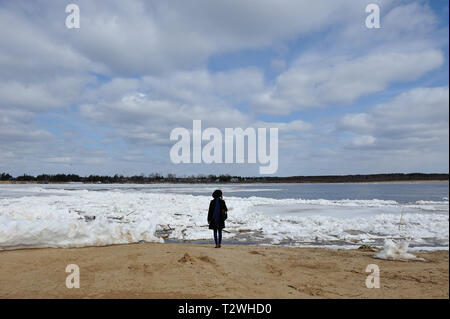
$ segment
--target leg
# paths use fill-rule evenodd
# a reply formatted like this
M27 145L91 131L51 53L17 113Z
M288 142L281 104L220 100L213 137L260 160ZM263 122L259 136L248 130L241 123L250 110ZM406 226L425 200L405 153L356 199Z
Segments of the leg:
M216 246L218 245L217 230L218 229L213 229L214 238Z
M219 232L218 237L218 241L219 247L221 245L222 237L222 229L219 229L218 232Z

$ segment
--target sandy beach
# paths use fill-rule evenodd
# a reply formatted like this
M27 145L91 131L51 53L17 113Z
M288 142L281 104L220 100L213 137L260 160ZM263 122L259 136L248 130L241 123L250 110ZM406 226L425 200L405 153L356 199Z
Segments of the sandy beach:
M188 244L162 244L144 243L138 244L63 249L59 248L0 251L0 298L449 298L449 251L417 252L417 256L427 261L388 261L371 258L375 252L360 250L335 250L320 248L299 248L239 245L225 245L219 249L214 249L212 245ZM80 288L67 289L66 284L66 268L67 264L78 264L80 271ZM368 275L365 271L368 264L377 264L380 270L380 288L368 289L365 284Z

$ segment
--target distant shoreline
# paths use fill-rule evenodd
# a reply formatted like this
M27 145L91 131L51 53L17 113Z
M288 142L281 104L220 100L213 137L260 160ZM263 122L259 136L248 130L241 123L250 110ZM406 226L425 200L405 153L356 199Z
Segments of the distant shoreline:
M113 184L179 184L260 184L289 183L352 183L387 183L410 182L438 182L449 181L449 173L395 173L373 174L337 175L301 176L255 176L251 177L245 176L232 176L227 174L215 175L200 175L183 176L179 177L174 174L169 174L165 177L159 174L139 175L127 176L115 174L114 176L102 175L97 175L81 176L74 174L42 174L35 176L25 174L21 176L14 177L9 174L3 173L0 176L0 182L7 183L25 183L38 184L61 183Z
M237 184L235 185L244 184L259 185L270 184L377 184L416 183L442 183L449 182L449 180L401 180L395 181L376 181L354 182L288 182L284 181L276 182L272 181L264 182L200 182L170 182L166 181L158 182L128 182L106 183L84 182L47 182L25 181L0 181L0 184L30 184L41 185L56 184L79 185L83 184L88 185L94 185L121 184L119 185L136 184L143 185L150 184L148 185L155 184L209 184L213 185L218 184Z

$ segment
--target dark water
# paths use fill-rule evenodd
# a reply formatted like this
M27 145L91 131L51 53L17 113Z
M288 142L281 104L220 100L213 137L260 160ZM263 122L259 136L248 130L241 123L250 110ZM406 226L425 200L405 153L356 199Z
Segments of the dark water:
M433 182L429 183L369 183L363 184L359 183L351 184L271 184L245 185L223 185L222 187L216 186L224 191L224 196L245 197L257 196L258 197L267 197L279 199L293 198L339 200L347 199L354 200L369 200L373 199L390 200L396 201L400 203L409 203L419 201L439 201L448 200L449 186L447 182ZM202 189L196 190L196 185L192 185L191 189L188 191L180 189L180 192L195 195L207 195L215 189L214 185L210 185L210 191L206 193L202 184Z
M423 183L365 183L343 184L143 184L103 184L99 185L87 184L9 185L0 185L0 198L28 196L27 188L40 188L45 190L40 195L44 196L51 194L53 190L68 190L113 191L127 192L172 193L210 196L215 189L221 189L225 197L263 197L279 199L285 199L290 198L340 200L346 199L351 200L370 200L374 199L395 201L399 203L413 203L417 201L448 201L449 191L449 182L427 182Z

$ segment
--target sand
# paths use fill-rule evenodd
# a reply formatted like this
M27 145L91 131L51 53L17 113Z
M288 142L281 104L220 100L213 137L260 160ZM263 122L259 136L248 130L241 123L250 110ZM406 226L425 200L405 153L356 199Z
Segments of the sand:
M66 249L35 249L8 251L0 251L0 298L284 298L449 298L449 251L418 252L416 256L425 258L427 262L413 261L404 262L373 259L374 252L358 250L333 250L321 248L298 248L240 245L224 245L219 250L210 245L190 244L161 244L144 243L138 244ZM65 268L69 264L78 264L80 271L80 288L67 289ZM365 284L368 275L365 271L368 264L377 264L380 270L380 288L368 289Z

